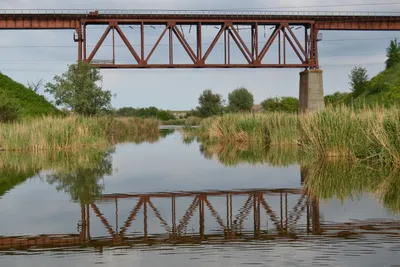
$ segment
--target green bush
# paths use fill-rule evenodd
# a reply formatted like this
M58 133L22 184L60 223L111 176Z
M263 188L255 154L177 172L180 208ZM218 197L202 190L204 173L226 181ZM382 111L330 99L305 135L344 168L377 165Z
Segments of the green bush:
M9 100L4 94L0 94L0 122L4 123L11 122L15 121L19 119L20 109L17 104L16 104L12 101Z

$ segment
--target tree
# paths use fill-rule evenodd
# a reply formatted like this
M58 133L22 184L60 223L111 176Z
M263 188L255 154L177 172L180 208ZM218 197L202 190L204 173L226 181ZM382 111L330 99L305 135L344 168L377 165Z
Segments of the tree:
M282 111L291 113L295 113L298 112L299 106L299 101L297 98L293 97L282 97L280 102Z
M28 88L36 93L38 93L38 92L43 86L43 79L41 79L36 82L28 82Z
M224 109L222 96L219 94L213 94L211 90L208 89L203 91L203 92L199 97L198 102L199 100L199 105L197 108L201 117L209 117L214 115L218 115L222 114L223 109L223 107Z
M112 175L112 158L111 154L115 152L111 150L106 152L95 152L89 159L87 166L83 165L68 171L57 171L51 174L47 175L47 182L51 185L56 185L57 191L64 191L70 194L71 200L80 202L86 204L93 204L101 195L104 189L104 185L99 181L106 175Z
M326 95L324 98L324 101L326 105L333 105L333 106L341 104L348 104L346 103L350 100L351 94L349 93L343 93L338 91L330 95Z
M254 99L253 94L248 91L247 89L242 87L242 88L235 89L235 90L228 94L229 105L228 107L231 112L251 111L252 108L254 104Z
M265 100L261 102L262 107L267 111L272 111L272 112L276 111L280 111L280 99L277 97L273 98L268 98Z
M393 39L395 40L391 40L389 47L386 49L387 53L386 67L387 69L398 63L400 63L400 46L397 41L397 39Z
M273 98L269 98L260 103L266 111L273 111L271 112L280 111L294 113L298 112L299 101L297 98L293 97L277 97Z
M360 95L367 89L368 83L368 79L367 70L364 68L355 66L352 70L350 75L349 75L351 90L354 96L356 97Z
M61 105L70 108L76 113L88 116L96 115L105 110L109 109L111 106L111 92L109 91L102 90L102 87L98 85L102 80L99 69L92 67L89 63L81 63L70 65L67 71L60 76L56 75L54 78L55 83L46 83L46 92L52 94L55 99L56 105Z

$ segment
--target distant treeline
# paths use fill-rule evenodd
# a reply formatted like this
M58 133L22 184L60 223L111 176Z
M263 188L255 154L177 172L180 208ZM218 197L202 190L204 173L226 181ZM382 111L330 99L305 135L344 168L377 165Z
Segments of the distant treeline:
M174 120L175 117L172 112L165 110L155 108L157 107L140 108L124 107L119 109L115 112L117 116L129 117L134 116L134 117L147 118L155 118L164 121L170 120Z

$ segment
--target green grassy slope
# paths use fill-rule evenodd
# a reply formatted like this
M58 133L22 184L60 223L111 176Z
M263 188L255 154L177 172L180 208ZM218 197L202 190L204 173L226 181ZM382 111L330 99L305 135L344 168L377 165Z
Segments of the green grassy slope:
M381 72L370 80L364 93L356 97L351 93L343 93L337 92L333 94L325 96L325 103L328 104L339 105L344 104L348 105L361 106L365 105L369 106L380 105L384 105L388 107L394 105L400 105L400 64L394 66Z
M4 95L19 106L22 117L28 117L44 115L55 115L61 112L44 98L44 97L37 94L23 85L14 81L7 76L0 73L0 95Z

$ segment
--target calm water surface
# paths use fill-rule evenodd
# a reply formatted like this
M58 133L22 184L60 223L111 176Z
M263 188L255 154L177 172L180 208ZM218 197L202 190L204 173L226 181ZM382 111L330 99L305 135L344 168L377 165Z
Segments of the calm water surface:
M254 146L227 147L182 136L179 131L163 130L160 138L152 138L150 142L119 144L107 151L83 151L79 153L54 153L33 155L10 153L0 153L0 266L194 266L400 266L400 176L394 170L384 170L369 166L357 166L344 162L316 162L307 160L297 150L285 148L266 148Z

